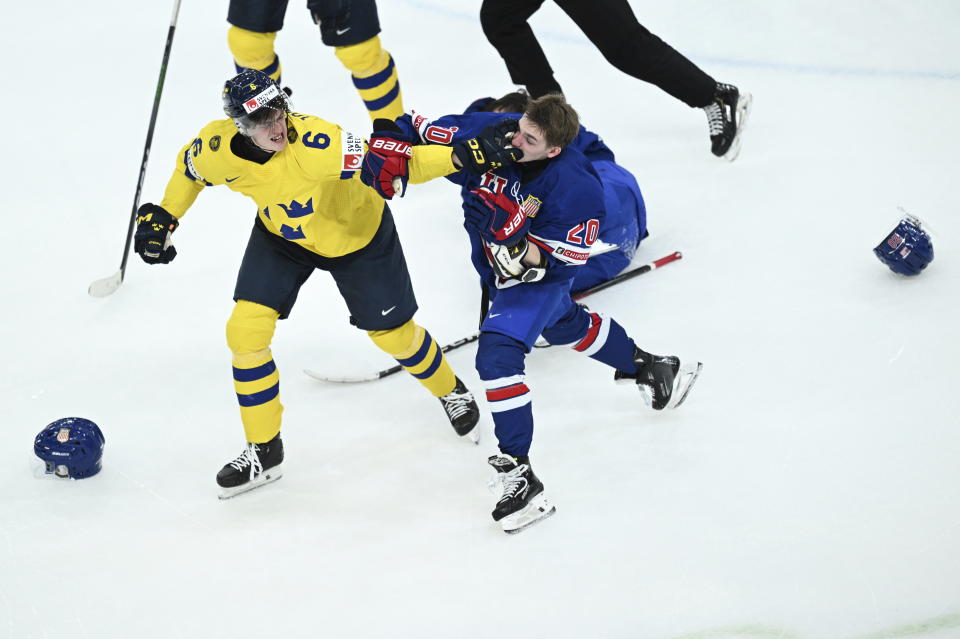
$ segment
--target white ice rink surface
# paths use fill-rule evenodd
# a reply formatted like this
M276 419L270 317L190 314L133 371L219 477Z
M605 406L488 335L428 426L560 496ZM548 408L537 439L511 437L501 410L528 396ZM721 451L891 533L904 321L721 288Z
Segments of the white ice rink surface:
M301 368L348 374L375 371L393 363L353 327L329 277L319 272L305 287L292 317L279 325L273 351L283 376L285 477L276 484L224 503L217 500L214 475L243 445L223 328L255 205L224 188L202 194L175 236L180 255L173 265L149 268L133 257L122 289L104 300L87 296L87 284L117 269L171 9L170 1L77 3L55 0L5 6L4 175L2 442L0 449L0 638L201 637L788 639L960 638L960 282L957 192L960 95L960 4L952 0L775 2L682 0L632 3L642 22L718 79L754 93L754 109L740 159L731 165L708 154L705 115L612 68L550 1L532 21L568 98L637 176L647 201L651 237L641 245L640 262L682 249L684 260L589 299L592 307L618 318L646 350L694 355L706 364L700 381L680 411L657 415L643 407L638 392L613 385L610 370L567 350L536 351L527 361L537 426L532 459L558 509L556 516L515 537L493 525L485 459L496 450L486 407L479 448L454 438L436 401L405 375L354 387L308 380ZM381 0L382 40L398 62L406 107L438 116L513 87L478 25L476 0ZM473 331L477 298L454 186L441 181L415 187L393 206L421 306L417 319L443 344ZM178 149L220 113L219 86L233 72L226 44L226 1L183 0L142 201L159 201ZM321 40L300 1L292 2L277 46L298 110L323 116L365 136L370 125L346 73ZM76 483L33 477L32 437L47 423L72 414L96 420L107 436L103 473ZM899 204L932 226L937 259L918 279L894 277L870 252L896 224ZM451 353L451 364L476 389L472 345Z

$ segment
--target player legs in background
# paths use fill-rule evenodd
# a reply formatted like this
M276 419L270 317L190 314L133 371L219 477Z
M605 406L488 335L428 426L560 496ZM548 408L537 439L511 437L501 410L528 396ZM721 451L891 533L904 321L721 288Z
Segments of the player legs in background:
M733 161L739 152L741 133L749 112L752 96L740 93L736 86L718 82L638 22L627 0L555 0L612 65L631 76L655 85L691 107L703 109L707 115L712 154ZM543 0L484 0L481 9L481 24L487 38L504 60L513 82L526 87L533 98L549 93L563 93L528 22L531 15L543 4Z
M403 114L402 96L400 90L397 71L392 57L382 46L378 36L380 29L375 0L309 0L308 7L314 20L319 26L323 43L334 48L336 56L351 73L353 83L372 119L381 118L393 119ZM288 0L231 0L228 15L228 43L238 71L244 68L254 68L263 71L279 82L281 75L280 61L274 50L275 33L282 28Z
M282 28L288 0L230 0L227 20L230 25L227 36L228 46L233 56L237 74L246 68L260 70L281 84L281 67L280 60L274 49L275 36Z
M375 0L310 0L308 4L315 20L319 24L324 44L335 47L336 56L351 74L353 83L361 98L372 120L383 118L393 120L404 113L397 71L393 58L382 46L379 37L380 27Z

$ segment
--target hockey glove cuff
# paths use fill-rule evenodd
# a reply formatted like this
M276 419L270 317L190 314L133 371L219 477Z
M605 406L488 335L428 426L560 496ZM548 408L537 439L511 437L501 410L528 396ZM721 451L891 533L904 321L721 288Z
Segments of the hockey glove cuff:
M454 155L465 170L478 176L489 170L497 170L505 165L514 163L523 157L523 151L511 145L511 139L518 129L518 120L510 118L485 128L477 137L459 142L452 147Z
M395 195L402 197L406 189L409 176L408 162L412 156L412 148L411 141L393 121L379 117L374 123L374 131L371 135L367 152L363 157L360 178L364 184L373 188L385 199L390 200Z
M137 224L134 236L134 249L147 264L165 264L171 262L176 256L177 252L170 239L171 235L179 225L179 220L159 206L151 203L145 203L139 207L137 214Z
M527 237L523 236L515 245L501 245L490 243L486 244L487 249L491 264L498 276L504 279L516 278L525 283L539 281L545 276L547 264L545 256L541 254L538 264L534 265L525 264L523 260L527 257L530 246Z

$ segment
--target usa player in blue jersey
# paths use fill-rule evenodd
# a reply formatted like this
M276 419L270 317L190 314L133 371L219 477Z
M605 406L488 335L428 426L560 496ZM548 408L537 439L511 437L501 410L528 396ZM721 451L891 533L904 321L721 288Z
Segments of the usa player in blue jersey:
M618 321L573 302L570 292L578 269L584 267L606 219L604 188L598 173L586 156L572 144L581 130L577 113L560 95L549 95L530 101L520 119L496 112L450 115L434 120L416 114L404 115L394 123L377 120L360 178L387 198L403 192L405 180L404 143L449 145L454 171L445 177L460 186L465 227L471 242L471 259L491 299L491 306L482 323L476 365L494 421L500 452L488 459L503 490L491 515L507 533L518 531L555 512L530 464L533 427L532 405L525 374L525 358L540 334L551 344L565 346L614 368L614 380L637 386L647 404L657 410L680 406L700 371L701 363L672 356L653 355L639 348Z
M628 170L616 163L615 155L599 136L581 125L578 134L569 145L585 155L599 175L604 189L605 218L598 240L592 248L590 258L585 265L577 269L571 289L575 293L586 290L612 278L624 270L632 261L642 240L648 235L645 203L639 186L635 178ZM488 112L514 114L518 118L525 110L530 97L525 91L515 91L496 99L489 97L477 99L468 106L464 113Z

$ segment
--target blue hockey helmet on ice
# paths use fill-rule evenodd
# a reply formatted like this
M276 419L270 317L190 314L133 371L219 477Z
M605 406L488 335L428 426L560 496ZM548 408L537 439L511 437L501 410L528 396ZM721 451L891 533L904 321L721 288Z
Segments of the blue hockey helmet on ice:
M223 107L225 114L233 119L240 132L248 135L257 126L267 121L279 111L286 113L291 112L291 105L287 93L271 78L261 71L253 69L245 69L225 82L222 93Z
M921 219L906 214L900 221L895 229L873 250L878 259L896 273L907 276L917 275L934 259L934 253L932 243L929 235L922 227Z
M46 426L35 438L34 450L36 455L45 462L46 468L44 472L66 478L79 479L93 476L101 470L105 437L96 423L83 418L69 417L57 420Z

